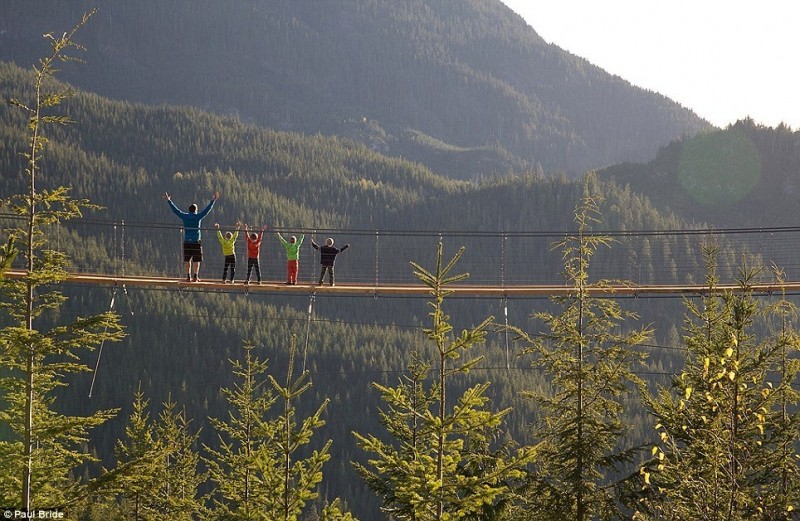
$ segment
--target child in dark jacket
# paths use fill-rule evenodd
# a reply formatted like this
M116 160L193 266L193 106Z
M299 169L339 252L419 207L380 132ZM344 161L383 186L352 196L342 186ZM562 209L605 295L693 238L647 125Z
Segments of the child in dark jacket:
M245 223L245 228L247 243L248 256L247 275L245 280L245 284L249 284L251 276L251 272L254 268L257 279L257 283L261 285L261 277L259 261L261 245L264 231L267 227L263 225L259 233L249 231L249 226Z
M335 260L337 255L349 248L349 244L346 244L340 249L333 246L334 242L332 238L327 238L325 245L321 246L317 245L312 238L311 243L313 248L319 250L321 255L321 271L318 283L318 285L322 285L326 270L328 273L330 286L335 286L334 269Z

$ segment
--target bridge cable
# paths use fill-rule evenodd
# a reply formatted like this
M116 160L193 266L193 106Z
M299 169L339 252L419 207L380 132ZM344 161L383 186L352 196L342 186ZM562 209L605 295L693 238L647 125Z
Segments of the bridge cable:
M315 301L316 295L315 291L311 293L308 306L308 311L305 343L303 355L303 372L307 371L306 370L306 364L308 348L309 344L310 330L312 320L313 312L313 306Z
M101 358L103 349L105 343L105 339L103 339L100 344L98 351L98 355L94 369L89 391L88 396L91 399ZM118 288L114 287L111 298L109 306L109 312L113 311L117 289ZM108 326L106 326L103 333L107 332Z
M379 276L379 247L380 243L379 238L380 238L378 230L376 228L375 233L375 290L373 295L376 300L378 298Z
M316 291L312 291L310 295L307 313L307 322L305 343L303 353L303 372L305 372L310 335L310 330L313 314L313 308L316 297ZM313 260L312 265L316 267L317 249L312 249L313 255ZM311 268L311 284L315 283L316 279L314 275L314 267ZM311 232L311 242L315 244L315 235L317 230L313 229Z
M120 253L121 251L121 269L122 277L124 278L126 274L125 271L125 264L126 260L125 253L125 221L121 219ZM126 285L123 282L122 287L123 293L124 293L130 314L132 316L134 315Z
M504 331L506 354L506 367L509 371L511 367L510 360L509 335L508 303L508 298L506 294L504 294L502 302L503 302L504 318ZM501 287L505 288L506 283L505 278L505 260L506 240L507 238L504 232L501 239L501 264L500 268L501 274Z

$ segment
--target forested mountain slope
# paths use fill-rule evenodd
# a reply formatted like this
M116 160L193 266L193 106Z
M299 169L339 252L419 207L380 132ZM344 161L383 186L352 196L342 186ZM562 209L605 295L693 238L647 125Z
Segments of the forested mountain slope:
M39 187L71 186L75 197L87 198L107 208L93 217L155 225L178 225L159 196L166 190L182 201L202 200L216 189L223 193L212 218L228 224L238 218L279 227L507 231L574 229L573 210L583 191L582 183L528 174L478 184L447 179L416 163L386 157L350 140L273 131L189 108L159 107L109 100L80 91L63 106L76 124L51 129ZM377 421L380 400L369 382L393 383L409 366L410 352L426 353L430 347L419 327L429 322L424 299L353 298L319 295L310 314L308 294L289 296L239 291L226 292L179 291L138 289L117 293L117 306L129 335L120 345L106 346L91 402L85 398L91 375L82 376L63 392L61 405L76 412L121 406L123 414L97 432L92 443L107 463L115 441L120 437L134 391L140 386L155 406L170 397L185 407L206 444L215 442L206 419L228 414L218 388L232 383L229 359L241 359L243 340L254 341L260 357L269 358L271 374L281 377L292 335L296 334L315 385L313 395L298 407L306 414L326 398L332 399L318 442L333 438L332 460L326 467L325 496L343 496L363 519L376 519L378 500L365 489L349 463L365 456L355 445L351 431L381 433ZM534 407L520 392L545 385L514 344L507 360L502 335L492 335L482 351L487 361L459 384L492 381L490 393L496 408L516 407L508 419L508 439L526 441ZM679 217L659 213L647 199L611 183L596 184L605 228L649 230L687 226ZM23 190L24 117L5 103L0 108L0 200ZM75 258L92 257L97 266L110 267L115 243L107 228L78 227L61 237L58 244ZM674 325L682 320L679 301L641 299L630 305L640 308L643 323L655 323L658 342L669 345L677 336ZM129 244L127 269L147 271L168 257L178 266L175 248L156 233L151 244ZM500 299L455 300L447 307L457 330L502 311ZM70 303L53 320L106 310L112 289L69 288ZM649 253L641 252L639 264L650 270L669 268L670 253L697 248L693 238L653 237ZM15 66L0 66L0 98L25 98L30 75ZM466 272L481 263L497 263L497 243L473 241L463 237L468 250L458 268ZM530 268L555 274L561 270L561 259L544 238L541 247L526 252ZM531 313L550 306L544 298L510 303L510 322L535 331L541 326L529 318ZM662 373L680 364L680 352L654 350L649 367ZM634 439L644 440L650 433L637 404L629 407ZM594 262L612 267L629 262L612 249L598 255ZM409 256L411 238L387 252L403 261L430 262ZM367 247L357 243L342 264L358 265ZM450 253L461 245L451 239L445 246ZM206 251L211 258L217 253L213 243ZM304 274L315 267L302 264Z
M717 227L756 227L797 226L796 201L800 186L800 133L784 126L773 128L761 126L748 119L740 121L723 130L698 134L694 137L676 141L663 148L654 159L646 163L614 165L598 172L601 177L613 180L649 197L660 210L674 212L687 219L711 224Z
M647 160L663 143L710 126L688 110L662 96L638 88L541 39L531 27L498 0L337 0L313 2L249 0L224 4L210 0L181 0L170 2L110 0L103 3L80 37L87 48L85 66L64 71L64 78L85 89L110 97L140 102L191 105L275 129L350 136L387 155L410 158L448 176L466 179L542 166L545 171L582 174L584 170L621 162ZM34 2L9 0L0 12L0 59L28 67L45 47L40 34L63 26L98 4L85 0L70 2Z

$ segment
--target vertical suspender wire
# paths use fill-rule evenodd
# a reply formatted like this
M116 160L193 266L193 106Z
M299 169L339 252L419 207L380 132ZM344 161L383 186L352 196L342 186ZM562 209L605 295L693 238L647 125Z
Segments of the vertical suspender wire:
M125 275L125 269L124 264L125 260L124 255L124 220L120 220L120 230L119 249L120 253L119 270L121 276L124 277ZM116 230L117 226L116 221L114 226L115 230L115 241L117 235Z
M93 373L93 377L92 378L88 395L90 399L92 398L93 390L95 383L100 361L105 341L106 340L102 340L98 350L98 355ZM112 295L109 306L109 311L112 311L114 307L117 288L115 286L112 292ZM107 327L106 327L104 332L107 331Z
M112 264L114 269L113 273L118 276L119 274L118 268L119 266L119 262L117 254L117 221L114 219L112 229Z
M121 264L121 273L124 278L126 274L125 265L126 267L125 246L125 227L124 220L121 220L120 244ZM131 316L135 315L134 314L130 301L130 298L125 284L123 284L122 287L129 310Z
M311 272L311 284L314 285L317 280L315 273L318 268L317 257L317 250L314 248L312 248L312 252L313 256ZM316 242L315 239L316 230L315 229L311 231L311 242L314 243Z
M378 294L377 294L379 283L379 233L377 229L375 231L375 284L374 297L377 298Z
M179 272L181 280L184 276L183 272L184 270L184 266L180 261L183 257L183 232L182 227L178 227L179 235L180 235L178 259L179 259L178 267L178 271Z
M112 226L112 248L111 257L114 275L118 275L117 240L117 224L115 219ZM105 340L103 340L100 345L98 351L98 355L93 373L88 396L91 399L100 361ZM111 300L109 306L109 311L112 311L114 307L117 288L115 286L112 292ZM105 329L107 332L107 327Z
M312 290L309 301L307 315L307 322L306 335L303 356L303 370L305 373L306 367L307 357L310 335L310 330L313 313L313 307L316 295L316 291ZM316 229L311 229L311 239L312 243L316 243L315 239ZM316 249L312 248L313 252L313 265L316 266L316 260L317 258ZM312 275L311 283L313 287L317 278L313 278L315 267L311 269L311 277Z
M312 292L310 298L308 306L307 317L307 323L305 343L303 357L303 372L307 371L306 370L306 365L307 355L309 343L311 322L312 322L313 311L313 307L315 300L316 292Z
M506 240L506 235L507 234L503 233L501 239L501 264L500 268L501 284L501 288L505 289L505 267L506 261L505 263Z
M500 268L501 276L501 286L504 290L503 302L504 320L505 326L504 331L506 354L506 362L507 370L510 370L510 354L509 331L508 308L508 299L505 293L505 287L506 283L505 276L505 261L506 239L506 234L503 232L501 239L501 264Z
M508 298L505 294L503 298L504 316L505 327L504 330L505 341L506 355L506 360L507 370L510 370L510 354L509 331L508 306Z

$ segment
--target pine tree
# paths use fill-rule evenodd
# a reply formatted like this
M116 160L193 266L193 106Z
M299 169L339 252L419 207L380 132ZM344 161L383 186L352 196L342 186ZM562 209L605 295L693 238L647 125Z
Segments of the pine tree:
M147 409L148 401L139 387L134 395L133 410L126 425L124 439L118 440L115 451L119 466L126 465L130 466L130 471L120 478L116 484L122 507L127 517L134 520L153 519L158 513L158 509L155 505L155 491L158 487L158 467L165 452L157 439Z
M315 413L298 423L295 403L312 385L305 370L296 378L293 369L296 350L296 337L292 335L286 380L285 386L281 384L270 374L269 379L275 392L283 404L282 413L274 420L278 432L272 442L267 444L270 457L261 460L261 468L266 476L272 477L266 484L275 492L272 503L267 505L266 509L269 519L291 521L299 519L307 503L317 498L319 494L317 488L323 478L322 467L330 458L329 452L331 444L329 439L321 449L313 451L309 457L302 459L296 458L296 453L311 442L314 432L324 425L323 414L328 404L327 398L318 408ZM328 516L334 518L338 510L338 502L326 511Z
M330 440L303 460L295 454L310 443L315 431L325 424L322 416L329 401L324 401L311 416L298 421L295 403L311 386L307 371L295 378L293 367L297 340L292 336L286 382L283 386L273 376L268 376L270 389L262 379L267 367L266 363L252 356L253 345L246 344L244 363L234 361L234 373L240 381L233 390L223 389L231 409L228 421L211 418L211 422L218 434L221 449L215 450L207 447L209 475L216 487L213 514L220 519L254 519L294 521L300 519L308 502L318 497L318 487L323 478L322 467L329 458ZM326 512L331 519L352 519L340 511L339 503L335 502ZM270 410L278 404L282 405L281 412L275 416Z
M793 312L791 305L783 299L775 306L764 306L752 295L752 285L760 270L744 267L740 271L738 292L723 292L717 289L716 261L717 247L709 245L705 248L708 294L699 304L687 300L688 317L685 338L687 354L684 370L674 380L670 388L661 388L658 395L647 401L656 418L660 441L652 447L652 460L640 469L644 496L640 501L636 519L682 520L794 519L796 509L800 508L796 443L800 435L800 418L797 413L798 393L791 386L796 383L800 365L796 355L800 340L785 322ZM774 318L781 322L773 334L766 333Z
M163 404L163 409L155 422L151 419L148 410L148 402L140 388L134 395L133 410L126 426L124 439L118 441L115 451L117 458L116 474L113 488L126 517L130 519L166 520L181 519L190 520L204 515L204 497L198 497L198 490L205 481L205 475L198 470L199 456L194 448L199 433L192 433L185 412L177 410L177 404L170 399Z
M394 518L419 521L454 519L497 519L509 503L516 482L524 476L524 470L534 457L533 449L521 449L514 453L507 447L496 447L492 445L500 433L503 419L510 409L494 412L487 407L488 399L484 394L490 383L476 384L454 400L448 397L450 382L456 376L467 374L483 357L462 360L470 349L484 341L491 317L454 337L449 317L444 312L444 300L452 292L447 286L467 278L468 274L450 275L463 253L464 247L444 266L442 243L438 247L436 269L431 272L413 262L415 275L431 289L432 327L424 330L434 346L436 368L415 358L407 376L403 377L395 388L374 383L388 408L380 413L380 421L393 439L389 443L376 436L354 433L360 446L371 455L368 466L355 464L370 489L380 496L383 502L382 510ZM449 409L447 400L452 400L455 405Z
M276 395L265 388L264 381L258 381L266 371L268 364L252 356L253 344L246 344L244 362L232 361L234 374L238 381L232 389L222 389L229 406L229 415L226 421L215 418L209 418L216 433L220 446L219 450L204 446L208 455L205 459L211 480L214 485L212 516L218 519L242 519L247 520L268 519L262 511L263 506L273 501L275 491L267 485L272 476L263 474L261 460L268 457L265 445L266 440L273 439L278 433L276 424L269 421L268 413L278 399Z
M325 505L319 517L320 521L358 521L351 513L344 511L340 500L337 498L332 502Z
M19 252L15 244L14 236L10 236L7 240L6 244L0 247L0 279L4 276L5 272L10 269ZM0 201L0 205L2 205L2 201Z
M74 40L75 35L94 12L88 12L72 30L59 37L47 34L53 51L35 66L35 83L32 101L10 100L12 105L22 110L28 118L28 145L25 153L28 194L9 197L5 202L6 206L21 218L23 225L6 230L25 262L26 276L18 281L2 280L3 299L0 307L6 314L5 323L12 324L0 330L0 384L6 406L0 413L0 423L7 425L13 434L9 440L0 442L0 501L7 505L17 505L28 510L35 505L69 505L87 494L92 487L74 478L74 471L80 466L97 459L86 450L89 431L114 416L115 411L100 411L85 417L70 416L58 413L53 392L67 385L65 376L89 370L78 358L78 353L107 341L119 340L123 334L116 315L110 312L88 317L80 317L69 323L44 329L45 324L52 324L54 312L67 300L56 288L64 280L67 259L64 254L51 248L47 232L56 224L81 216L84 210L96 208L87 201L70 198L68 188L39 189L41 157L48 143L44 132L48 125L62 125L70 122L69 117L51 112L69 96L69 92L50 91L57 62L74 61L69 51L81 48Z
M651 333L648 328L628 329L628 323L637 316L624 311L614 299L592 298L589 289L603 285L603 281L592 284L589 279L590 261L596 250L611 243L610 237L589 233L590 226L597 222L598 206L587 181L584 195L575 213L578 234L567 237L555 246L563 252L564 274L571 289L566 296L553 297L552 301L560 307L560 313L539 312L535 314L549 329L534 337L521 330L515 329L529 345L527 351L535 356L534 366L542 368L551 382L552 394L528 393L537 401L543 418L534 433L542 442L538 464L532 476L528 502L539 519L562 520L610 519L618 515L619 506L612 475L624 471L623 466L636 456L636 448L625 448L622 443L627 431L622 400L640 382L632 370L642 361L642 355L633 350L633 346L646 340Z
M200 456L195 449L200 432L191 432L191 421L187 418L185 410L179 410L177 404L170 398L164 403L155 430L157 439L163 448L162 462L156 475L158 488L154 503L157 514L156 518L165 520L190 520L203 517L207 514L204 503L205 498L199 495L200 488L206 481L206 475L199 470Z

